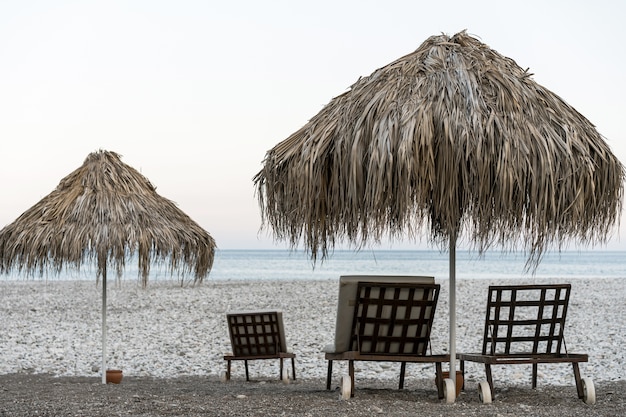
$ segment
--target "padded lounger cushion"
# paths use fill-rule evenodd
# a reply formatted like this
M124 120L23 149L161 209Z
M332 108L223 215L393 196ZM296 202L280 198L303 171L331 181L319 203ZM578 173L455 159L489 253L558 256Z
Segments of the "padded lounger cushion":
M402 276L380 275L346 275L340 277L336 327L335 336L335 343L327 346L323 349L327 353L342 353L350 350L351 338L351 330L356 300L358 282L393 283L413 283L434 284L435 280L434 277L420 276Z

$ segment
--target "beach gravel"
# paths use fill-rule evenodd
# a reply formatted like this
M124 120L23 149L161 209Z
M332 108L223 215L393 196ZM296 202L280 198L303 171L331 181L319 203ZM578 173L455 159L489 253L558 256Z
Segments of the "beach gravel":
M349 400L341 400L337 390L326 391L324 380L311 379L284 384L280 381L258 380L247 382L243 379L224 383L215 378L192 376L167 379L145 377L125 378L120 385L102 384L96 377L56 377L45 375L8 374L0 376L0 416L262 416L370 416L374 415L397 416L575 416L622 416L626 410L625 381L598 384L598 402L590 407L577 399L574 387L548 386L533 390L526 386L507 387L497 391L496 400L491 404L481 404L474 390L462 393L454 404L445 404L438 399L431 380L417 381L400 391L390 383L375 381L362 381L355 397Z
M622 279L569 279L573 289L565 334L568 352L589 354L589 362L581 364L581 375L595 380L597 404L587 405L577 397L570 364L539 366L538 389L531 390L529 365L494 367L496 394L493 404L480 404L475 386L484 378L484 369L476 364L466 364L466 389L454 404L443 404L436 396L433 365L408 365L404 390L397 390L398 363L356 363L356 397L341 401L338 389L325 390L326 363L321 349L333 340L338 286L336 280L286 281L211 281L195 287L183 287L168 281L153 282L145 289L130 280L110 285L108 297L108 368L124 369L124 380L118 385L100 383L101 289L92 281L0 281L0 416L201 416L358 416L362 415L429 416L626 416L626 383L624 379L626 314L623 306L626 290ZM222 355L231 349L224 315L231 310L276 308L283 311L288 344L296 356L297 380L285 385L278 380L278 361L255 361L250 363L251 381L246 383L241 363L234 363L232 381L223 383L218 375L226 368ZM462 280L457 283L458 316L457 327L458 352L474 352L481 347L487 286L496 282L485 280ZM442 289L432 336L432 353L446 353L448 333L447 281L439 279ZM334 366L333 388L347 371L344 362ZM564 282L560 280L515 280L519 283Z

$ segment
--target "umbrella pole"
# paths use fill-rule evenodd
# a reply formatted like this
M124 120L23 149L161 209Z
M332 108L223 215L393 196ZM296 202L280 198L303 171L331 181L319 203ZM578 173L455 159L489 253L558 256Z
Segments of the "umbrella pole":
M106 279L106 263L103 268L102 298L102 365L101 369L102 377L102 384L106 384L106 331L106 298L107 294Z
M449 376L456 385L456 302L456 267L455 263L456 259L456 232L450 237L449 262L449 318L450 322L449 335L450 371Z

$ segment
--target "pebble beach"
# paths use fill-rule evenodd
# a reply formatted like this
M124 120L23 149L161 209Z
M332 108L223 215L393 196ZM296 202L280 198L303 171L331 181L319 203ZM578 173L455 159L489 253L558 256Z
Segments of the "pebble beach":
M277 309L282 310L288 345L296 355L297 383L320 385L316 389L323 391L327 367L322 350L334 338L338 284L336 280L256 281L213 281L209 279L202 284L181 286L177 281L152 281L145 289L131 279L108 283L107 308L107 368L123 369L125 381L151 380L202 379L218 384L221 372L225 370L224 354L231 351L225 316L230 310ZM93 281L22 280L18 281L0 281L0 322L0 383L10 376L67 378L77 380L84 378L97 385L101 363L102 287ZM593 378L600 397L603 386L624 386L626 331L625 311L626 287L622 279L568 279L572 286L565 338L568 351L572 353L588 353L590 362L581 364L581 376ZM457 281L457 352L480 351L488 286L499 282L473 279ZM357 387L396 391L399 364L389 363L356 363ZM567 399L585 405L576 397L571 364L559 365L539 365L538 386L567 390ZM448 281L436 280L442 286L431 340L433 353L446 353L448 344ZM495 387L504 392L530 388L530 365L493 367ZM406 388L427 386L431 395L436 395L433 383L434 365L407 365ZM257 384L277 379L278 361L255 361L250 363L250 376ZM466 386L473 386L485 376L481 365L466 363ZM242 363L234 363L231 384L245 380ZM347 371L345 364L337 363L334 368L335 384ZM514 283L555 283L563 280L531 280Z

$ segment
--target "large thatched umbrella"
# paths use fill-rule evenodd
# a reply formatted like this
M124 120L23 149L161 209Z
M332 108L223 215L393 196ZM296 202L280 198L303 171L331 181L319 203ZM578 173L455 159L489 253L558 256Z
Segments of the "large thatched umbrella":
M97 276L102 278L102 380L105 384L106 356L106 289L107 267L112 266L120 277L127 261L137 256L140 279L143 285L147 285L151 263L157 262L168 264L172 273L177 272L182 281L186 275L192 275L195 282L201 282L211 269L214 257L215 241L210 235L172 202L160 196L153 185L138 171L123 163L115 152L99 151L89 154L82 166L61 180L57 188L0 231L0 272L5 273L16 271L32 275L46 271L60 273L67 267L81 268L84 264L96 264Z
M277 239L288 240L294 247L303 241L314 259L327 255L337 241L347 241L359 247L387 236L393 238L426 236L431 243L450 250L450 341L451 369L455 368L455 246L463 238L481 253L496 243L510 250L520 247L528 251L529 265L536 265L544 251L555 244L558 248L573 239L584 243L605 242L620 215L625 170L591 123L559 97L532 80L531 75L515 63L464 32L451 37L443 35L430 37L415 51L358 80L348 91L332 100L302 128L267 152L262 170L254 177L264 224L271 226Z

